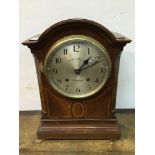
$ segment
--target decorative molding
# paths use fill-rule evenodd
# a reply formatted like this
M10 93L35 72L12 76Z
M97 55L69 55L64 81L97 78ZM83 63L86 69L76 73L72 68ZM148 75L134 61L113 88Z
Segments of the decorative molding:
M29 111L19 111L19 115L41 115L41 110L31 110L33 111L27 110ZM135 109L116 109L116 112L119 113L135 113Z

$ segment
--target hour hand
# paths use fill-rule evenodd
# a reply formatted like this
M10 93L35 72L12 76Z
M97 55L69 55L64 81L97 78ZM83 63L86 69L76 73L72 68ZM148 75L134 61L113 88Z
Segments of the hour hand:
M81 70L85 64L86 66L91 58L91 55L90 57L84 60L82 65L80 66L78 70Z
M88 64L89 60L91 59L91 55L90 57L83 61L83 62L85 65Z
M76 74L80 74L81 71L84 66L88 64L88 63L91 58L91 55L90 57L84 60L81 66L77 69L75 71Z

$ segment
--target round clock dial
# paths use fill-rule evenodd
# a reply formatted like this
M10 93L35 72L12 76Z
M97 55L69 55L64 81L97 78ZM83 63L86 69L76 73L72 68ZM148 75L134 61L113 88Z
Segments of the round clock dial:
M44 67L45 75L49 83L56 91L65 96L73 98L82 98L90 96L94 94L100 90L105 84L110 74L111 66L111 62L105 48L98 42L92 38L86 36L80 35L72 35L59 40L50 48L46 57Z

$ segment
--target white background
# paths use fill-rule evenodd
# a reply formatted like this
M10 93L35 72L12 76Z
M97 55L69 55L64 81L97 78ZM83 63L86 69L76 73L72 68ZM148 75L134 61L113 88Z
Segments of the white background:
M134 68L135 70L134 61L135 56L134 51L134 0L75 0L77 1L69 0L45 0L47 1L39 0L20 0L20 10L19 14L20 18L19 23L20 21L20 43L23 41L36 34L41 33L50 26L55 23L65 19L74 18L83 18L93 20L103 25L110 30L117 32L133 40L132 42L125 47L121 57L120 65L120 69L118 82L117 101L117 108L134 108L134 100L135 96L134 87ZM33 57L30 51L27 47L20 44L19 48L20 56L20 60L19 64L20 68L20 110L41 110L39 93L37 80L34 62Z
M154 5L155 7L155 1L149 0L146 1L136 0L136 19L135 17L136 25L136 45L135 49L136 53L136 74L135 78L136 84L136 99L135 97L136 105L136 143L135 147L136 151L136 155L154 155L155 153L154 145L155 135L155 99L154 95L155 81L155 73L154 69L155 63L154 42L155 26L155 22L153 21L155 12ZM10 1L6 0L1 2L0 9L0 15L1 23L0 34L1 50L0 57L1 55L0 66L1 75L0 78L0 94L1 104L0 120L2 127L0 128L1 138L1 143L3 143L3 147L1 147L1 154L19 154L19 116L19 110L18 106L19 102L19 88L18 90L19 82L18 74L19 72L19 60L18 62L19 40L18 38L19 34L19 22L18 18L19 14L18 10L19 8L18 4L18 0Z

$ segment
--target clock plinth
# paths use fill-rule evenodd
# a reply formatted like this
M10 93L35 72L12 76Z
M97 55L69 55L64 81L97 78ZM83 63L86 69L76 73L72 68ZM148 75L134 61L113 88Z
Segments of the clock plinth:
M118 76L120 56L124 46L131 41L131 40L117 33L114 33L110 31L103 26L95 22L82 19L73 19L60 22L50 27L40 35L37 35L23 42L23 45L27 45L31 50L31 51L34 56L39 86L42 110L42 114L39 128L37 134L39 139L111 139L115 140L120 138L121 134L115 115L116 97Z
M118 127L116 119L110 119L105 120L99 119L92 120L94 119L86 120L76 119L62 120L62 121L55 119L55 120L48 121L50 120L42 120L37 134L39 139L102 139L106 140L108 139L115 140L120 139L121 133L119 128Z

